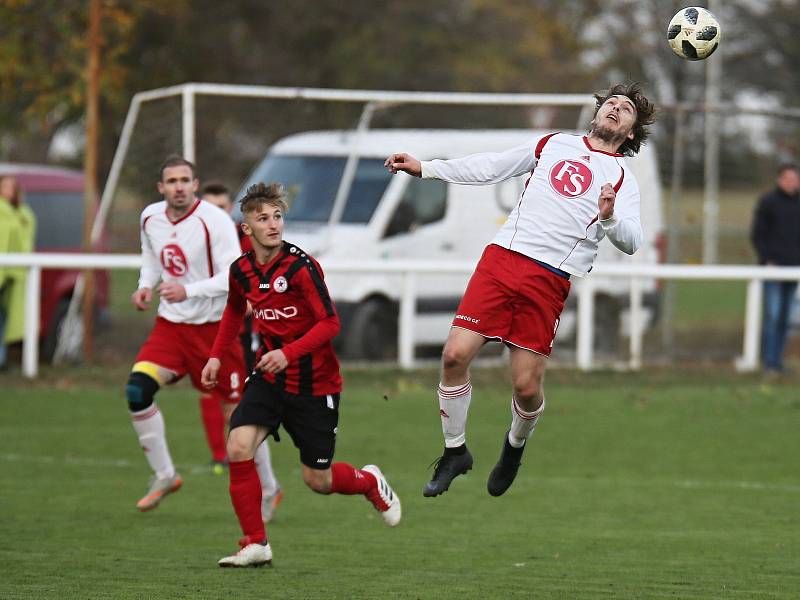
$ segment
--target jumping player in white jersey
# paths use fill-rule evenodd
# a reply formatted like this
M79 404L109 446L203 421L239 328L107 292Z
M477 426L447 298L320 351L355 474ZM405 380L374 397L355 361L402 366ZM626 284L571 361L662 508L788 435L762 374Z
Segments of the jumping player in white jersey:
M194 165L179 156L171 156L162 164L157 189L164 199L146 207L141 214L140 227L143 262L138 287L130 299L138 310L148 310L154 290L160 295L156 324L137 356L126 386L126 395L134 428L154 475L147 493L136 505L141 512L155 508L166 495L179 489L183 481L173 465L166 438L164 420L153 397L161 386L172 383L188 374L195 388L202 391L200 375L214 340L226 304L229 266L241 253L235 227L227 213L195 196L198 186ZM228 417L239 400L245 376L242 348L233 343L226 351L228 356L219 386L214 392Z
M487 340L504 342L509 348L513 389L510 428L504 437L500 458L488 477L488 493L499 497L513 484L524 449L546 404L543 389L545 367L569 289L571 276L583 277L591 270L599 242L605 237L626 255L635 253L642 241L639 188L623 157L635 155L649 134L647 126L655 121L655 107L643 94L638 84L612 86L608 91L595 95L596 110L586 137L555 133L532 139L530 143L504 152L476 154L459 159L420 161L405 153L390 155L384 165L393 173L404 172L414 176L470 185L491 184L530 172L520 200L481 257L456 313L442 356L442 374L438 394L445 449L436 464L432 479L424 486L423 496L433 497L447 491L453 479L471 469L473 460L466 446L465 430L471 395L469 365Z

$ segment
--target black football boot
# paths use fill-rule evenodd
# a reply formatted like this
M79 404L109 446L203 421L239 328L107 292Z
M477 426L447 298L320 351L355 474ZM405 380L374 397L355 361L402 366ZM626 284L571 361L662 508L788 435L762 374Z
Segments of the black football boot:
M426 484L423 490L423 496L428 497L435 497L447 491L451 483L455 477L464 474L472 468L473 462L473 457L464 445L463 447L451 449L446 447L444 454L433 463L434 471L432 479Z
M506 492L508 488L512 485L521 464L521 458L525 448L527 445L527 441L521 448L515 448L511 446L508 440L508 432L506 432L500 459L490 473L487 484L488 493L493 496L499 496Z

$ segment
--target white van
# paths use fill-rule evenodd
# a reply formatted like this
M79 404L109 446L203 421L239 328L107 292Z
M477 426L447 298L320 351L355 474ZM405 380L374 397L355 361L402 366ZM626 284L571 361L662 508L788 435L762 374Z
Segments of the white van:
M478 152L501 151L524 143L547 131L505 130L388 130L307 132L290 136L275 143L249 177L237 197L253 182L278 181L286 186L290 202L284 237L318 258L324 268L329 259L413 259L475 262L518 200L526 177L519 177L493 186L466 186L416 178L403 174L391 176L382 164L392 152L407 152L420 159L453 158ZM326 272L326 281L343 323L337 345L344 358L387 359L396 356L398 302L401 286L397 276L377 275L346 276ZM418 299L414 335L417 346L442 346L469 275L421 275L417 281ZM661 260L660 243L662 237L661 192L654 149L647 145L629 163L641 187L644 246L631 258L604 241L600 245L598 262L638 261L650 263ZM622 280L595 278L598 342L614 342L622 332L622 316L628 299L627 286ZM351 151L359 157L351 187L339 219L331 220L335 197ZM652 317L657 310L658 296L655 281L645 289L646 305ZM569 301L558 338L571 336L569 312L575 300Z

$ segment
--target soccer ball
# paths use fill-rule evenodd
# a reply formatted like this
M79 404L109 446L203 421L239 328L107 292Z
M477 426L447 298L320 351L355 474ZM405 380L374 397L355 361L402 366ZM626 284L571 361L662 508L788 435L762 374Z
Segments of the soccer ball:
M671 19L668 29L667 35L669 46L677 56L683 59L694 61L706 59L717 49L720 40L721 32L719 24L714 15L706 9L701 7L687 7L682 9Z

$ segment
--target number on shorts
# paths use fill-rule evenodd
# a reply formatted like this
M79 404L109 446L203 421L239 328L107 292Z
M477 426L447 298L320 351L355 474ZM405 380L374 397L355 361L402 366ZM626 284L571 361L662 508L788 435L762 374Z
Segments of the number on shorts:
M552 349L554 342L557 330L560 323L560 317L557 317L555 321L553 332L553 336L551 340L550 347Z

